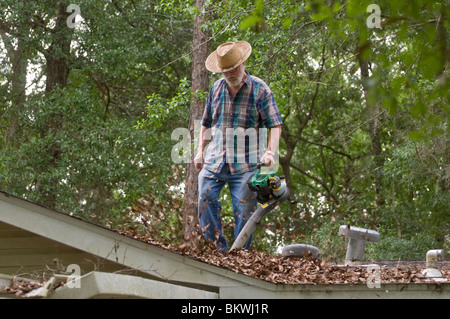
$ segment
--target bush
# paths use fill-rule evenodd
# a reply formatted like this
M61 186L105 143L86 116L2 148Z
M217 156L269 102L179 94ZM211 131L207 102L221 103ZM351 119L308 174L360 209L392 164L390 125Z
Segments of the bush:
M380 239L378 243L366 243L365 259L370 260L425 260L425 257L428 250L440 248L432 237L425 233L420 233L410 238L400 238L392 236L387 236L385 237L380 234Z

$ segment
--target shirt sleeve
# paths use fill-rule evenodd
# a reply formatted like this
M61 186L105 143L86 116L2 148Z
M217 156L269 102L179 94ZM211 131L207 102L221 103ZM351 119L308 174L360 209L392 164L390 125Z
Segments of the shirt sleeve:
M267 87L263 92L259 104L259 110L262 121L264 127L269 128L277 126L283 124L278 108L273 95L272 91Z

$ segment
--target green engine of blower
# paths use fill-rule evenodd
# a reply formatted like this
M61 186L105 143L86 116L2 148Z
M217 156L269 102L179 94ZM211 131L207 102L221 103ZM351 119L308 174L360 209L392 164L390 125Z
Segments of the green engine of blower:
M257 198L258 202L262 203L266 203L272 198L281 196L284 192L285 185L280 182L282 177L284 180L284 176L278 177L275 172L271 171L272 172L265 173L259 172L251 176L251 177L247 182L249 189L257 193Z

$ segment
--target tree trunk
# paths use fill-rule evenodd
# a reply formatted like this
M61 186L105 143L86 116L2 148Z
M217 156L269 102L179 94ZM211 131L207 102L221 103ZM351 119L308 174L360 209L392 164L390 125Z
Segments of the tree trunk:
M382 151L382 145L380 133L380 127L381 107L379 102L373 103L368 95L368 91L367 82L369 78L369 61L363 58L363 54L362 50L368 50L367 46L358 48L358 61L361 73L361 80L366 102L366 113L368 117L369 135L371 139L373 160L374 160L375 168L374 172L375 176L376 203L378 208L385 203L381 192L382 186L382 181L384 162L384 157Z
M52 40L51 44L44 54L46 61L46 93L50 93L57 88L63 88L66 86L69 72L69 62L71 38L72 31L67 25L67 19L71 13L66 13L67 5L61 2L57 2L57 9L56 23L52 33ZM52 183L46 190L42 190L44 199L43 204L51 208L56 208L57 189L59 182L58 177L52 177ZM63 116L63 112L58 112L51 115L48 122L43 125L40 129L41 137L45 137L50 132L60 130ZM59 165L62 152L60 142L54 141L48 145L48 153L51 154L51 159L48 164L50 168L56 169Z
M57 16L55 28L53 30L53 37L52 42L45 54L46 62L46 92L50 92L57 86L62 88L66 86L68 76L69 72L68 59L70 53L71 35L71 30L67 25L67 19L71 13L66 13L67 6L59 1L57 7Z
M184 243L189 245L189 249L197 249L198 242L201 237L201 231L198 224L198 173L192 160L186 166L185 191L184 203L183 230ZM201 12L204 6L205 0L196 0L195 6L199 12L194 21L193 46L192 92L204 91L208 91L209 84L208 79L209 74L205 66L205 61L209 53L209 34L201 30L202 25L205 18ZM204 109L204 101L198 99L194 97L191 102L190 108L189 125L189 129L191 137L191 141L194 141L194 134L199 132L194 132L195 122L201 120ZM192 156L191 159L195 156L196 151L192 146L191 151Z

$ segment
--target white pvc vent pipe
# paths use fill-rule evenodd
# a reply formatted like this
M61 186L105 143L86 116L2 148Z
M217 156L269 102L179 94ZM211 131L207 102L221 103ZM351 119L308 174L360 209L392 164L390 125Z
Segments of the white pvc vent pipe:
M426 277L436 281L446 281L446 279L442 278L442 274L441 273L437 268L437 262L440 261L444 260L444 251L442 250L429 250L426 255L426 269L422 270L422 274L426 276Z

